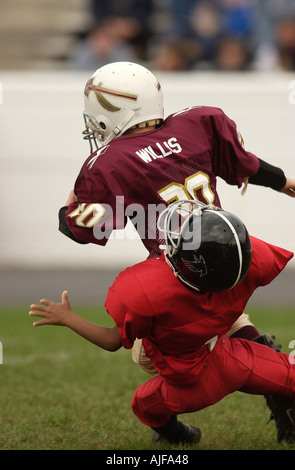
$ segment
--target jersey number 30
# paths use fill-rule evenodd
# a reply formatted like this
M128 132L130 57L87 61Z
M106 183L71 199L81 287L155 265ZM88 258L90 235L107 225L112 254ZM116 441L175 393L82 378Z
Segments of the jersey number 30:
M210 180L208 175L200 171L186 178L184 184L173 182L158 191L159 195L169 204L173 202L178 200L191 199L198 199L197 194L200 190L207 204L213 204L214 202L215 196L210 187Z

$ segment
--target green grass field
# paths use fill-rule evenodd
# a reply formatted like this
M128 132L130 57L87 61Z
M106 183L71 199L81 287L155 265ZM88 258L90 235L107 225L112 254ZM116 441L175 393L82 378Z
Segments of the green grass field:
M3 347L3 362L0 366L1 379L0 412L1 431L0 436L0 450L141 450L184 449L184 447L152 443L150 430L142 425L132 413L130 405L134 389L149 377L132 362L130 352L123 350L113 353L102 351L65 328L53 326L33 328L33 318L28 316L29 306L15 308L0 308L0 337ZM202 439L196 448L203 450L295 450L295 445L277 444L274 420L267 424L270 414L263 397L250 396L238 392L226 398L214 406L195 414L183 416L183 420L202 428ZM290 352L289 342L295 338L295 322L294 313L291 309L256 311L247 309L261 332L275 333L285 352ZM98 310L93 308L84 309L71 305L74 310L91 321L106 325L111 324L103 309Z

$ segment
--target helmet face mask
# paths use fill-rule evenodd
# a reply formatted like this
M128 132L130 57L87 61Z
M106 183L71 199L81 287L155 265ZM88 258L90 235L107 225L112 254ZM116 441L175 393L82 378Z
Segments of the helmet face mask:
M169 206L161 215L161 220L165 219L163 229L166 241L166 258L178 279L191 288L201 292L214 292L231 289L244 279L250 267L252 254L250 237L242 221L229 212L191 200L192 201L179 201ZM174 228L176 212L179 216L180 209L182 213L182 221L178 231ZM184 205L188 208L188 203L192 209L186 209L187 215L183 209Z
M83 116L85 125L85 129L82 133L84 139L89 141L91 153L95 150L92 144L92 142L93 142L96 149L100 148L99 147L97 141L97 140L100 141L103 135L103 130L98 123L94 117L88 114L84 111Z
M86 129L83 133L84 139L89 140L91 149L93 152L92 141L94 141L95 147L98 148L107 144L116 137L121 135L132 127L143 122L158 120L162 120L164 115L163 106L163 98L160 84L156 78L149 70L142 66L134 63L126 62L116 62L104 66L97 70L86 83L84 94L85 105L84 118Z

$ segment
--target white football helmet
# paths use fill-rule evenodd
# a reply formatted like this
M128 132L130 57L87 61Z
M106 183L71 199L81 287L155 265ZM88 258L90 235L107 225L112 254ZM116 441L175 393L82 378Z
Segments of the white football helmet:
M115 62L104 66L98 69L87 82L84 91L85 107L84 118L86 129L83 133L84 139L89 140L91 151L93 151L92 144L93 140L97 148L107 144L116 137L121 135L130 128L144 122L153 121L157 122L163 119L164 114L163 105L163 97L160 84L156 77L146 68L138 64L127 62Z

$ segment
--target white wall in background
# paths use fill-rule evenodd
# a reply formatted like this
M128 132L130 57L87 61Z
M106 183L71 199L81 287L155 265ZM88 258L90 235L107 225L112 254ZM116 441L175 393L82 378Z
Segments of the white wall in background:
M123 267L144 259L147 253L138 239L123 239L124 232L117 232L118 239L111 239L105 248L92 245L78 245L59 233L57 215L59 209L65 202L83 162L88 155L88 143L82 140L83 118L83 90L89 74L30 72L0 72L0 79L3 89L3 97L0 107L0 198L1 227L0 232L0 266L51 267L61 266L86 267ZM192 105L207 105L219 107L236 122L245 142L246 148L268 162L283 168L288 176L295 177L295 108L292 84L294 77L290 74L221 74L215 73L167 74L159 73L158 77L162 83L166 115ZM271 190L249 185L246 195L242 197L239 189L219 181L219 190L224 208L234 212L242 218L252 234L291 250L295 250L295 201ZM129 238L133 232L129 228L127 232ZM294 267L293 260L289 266Z

